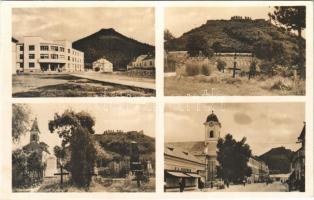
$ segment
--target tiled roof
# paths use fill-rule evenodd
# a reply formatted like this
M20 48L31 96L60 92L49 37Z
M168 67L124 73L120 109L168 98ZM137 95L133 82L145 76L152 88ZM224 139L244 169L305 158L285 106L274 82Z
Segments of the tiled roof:
M194 155L202 155L204 153L205 145L204 141L193 141L191 142L178 142L166 143L177 147L178 147L190 152Z
M175 145L178 143L166 143L164 153L167 155L183 159L199 163L203 164L203 162L201 160L194 156L194 153L191 152L186 149L180 147L180 145Z

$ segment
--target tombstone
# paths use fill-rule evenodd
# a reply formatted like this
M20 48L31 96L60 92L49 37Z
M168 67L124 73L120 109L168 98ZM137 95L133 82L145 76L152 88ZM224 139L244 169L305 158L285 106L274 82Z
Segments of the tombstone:
M47 158L46 161L46 168L44 176L47 177L53 177L54 175L54 174L58 172L57 165L57 160L55 156L51 156Z

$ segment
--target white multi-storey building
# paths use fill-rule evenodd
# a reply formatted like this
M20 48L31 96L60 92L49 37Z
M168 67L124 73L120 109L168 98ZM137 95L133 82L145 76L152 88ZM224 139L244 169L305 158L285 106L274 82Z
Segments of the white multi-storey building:
M39 37L29 36L23 38L23 43L17 43L16 48L16 71L23 72L39 72L50 71L63 72L61 71L71 72L84 71L84 53L72 48L72 44L68 41L63 40L53 41L47 41Z

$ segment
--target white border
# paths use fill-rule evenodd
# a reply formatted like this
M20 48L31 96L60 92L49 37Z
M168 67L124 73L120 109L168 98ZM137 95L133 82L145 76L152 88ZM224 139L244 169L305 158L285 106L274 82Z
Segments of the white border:
M1 6L0 19L0 59L2 68L0 88L2 95L0 126L2 129L0 144L0 199L53 199L57 198L68 199L120 199L124 198L131 199L194 199L207 198L218 199L231 197L236 199L251 198L283 198L288 199L300 197L308 197L313 196L313 66L313 2L305 1L275 1L267 2L255 1L225 2L221 1L205 2L171 2L167 1L163 2L146 2L142 1L138 2L134 1L120 2L116 1L110 2L83 1L75 2L56 1L58 2L46 1L31 2L23 1L17 1L15 2L0 2ZM156 67L156 97L142 97L132 98L122 97L90 98L11 98L11 30L11 8L14 7L155 7L155 25ZM100 192L96 193L11 193L11 103L27 103L95 103L117 103L121 102L136 103L156 103L156 167L156 193L104 193ZM228 103L229 102L306 102L306 119L307 123L306 130L306 193L262 193L258 192L250 193L225 193L215 193L211 192L207 193L198 192L174 193L163 193L163 163L164 123L164 107L165 103L209 103L220 102ZM306 30L306 63L307 67L306 92L306 96L265 96L261 97L247 96L249 97L235 96L167 97L163 96L164 92L163 71L163 48L164 10L168 7L199 7L212 6L216 7L223 6L229 7L250 6L264 6L267 5L307 5Z

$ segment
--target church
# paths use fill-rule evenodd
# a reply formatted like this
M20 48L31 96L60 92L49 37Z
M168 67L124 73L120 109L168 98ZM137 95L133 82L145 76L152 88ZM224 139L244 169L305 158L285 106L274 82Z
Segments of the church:
M194 178L194 182L190 180L188 186L194 189L197 188L199 178L208 183L215 180L217 176L217 168L218 164L217 157L217 144L220 137L221 124L218 119L218 118L212 110L212 114L208 115L204 123L204 141L186 142L176 142L166 143L165 146L164 159L165 157L165 188L173 188L178 187L178 179L183 178L187 180ZM174 181L175 176L177 177L177 181Z

